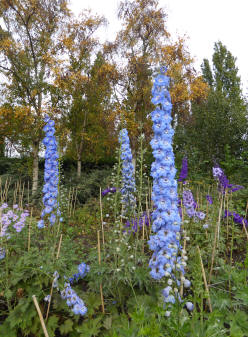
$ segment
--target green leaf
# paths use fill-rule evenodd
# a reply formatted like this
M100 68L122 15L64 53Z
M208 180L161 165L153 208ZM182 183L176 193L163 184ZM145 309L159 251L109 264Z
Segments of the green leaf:
M55 315L51 316L50 316L46 325L49 336L50 337L56 336L55 335L55 331L58 326L58 323L59 317Z
M112 316L108 316L104 321L103 326L108 330L111 328L112 324Z
M60 327L59 329L62 335L63 334L67 334L69 332L73 331L73 321L71 319L67 319Z

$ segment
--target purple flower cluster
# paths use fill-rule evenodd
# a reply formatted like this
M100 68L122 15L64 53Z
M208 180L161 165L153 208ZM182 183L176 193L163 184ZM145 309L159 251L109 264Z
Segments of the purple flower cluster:
M230 184L230 183L226 176L225 175L223 170L216 164L214 168L213 166L212 172L213 170L213 175L216 180L217 178L219 182L218 187L219 189L224 195L225 191L231 192L234 192L244 188L243 186L239 185Z
M49 221L50 225L54 225L56 218L56 211L59 216L58 204L57 200L58 194L59 170L58 172L58 161L57 144L55 136L55 123L46 115L45 120L46 124L43 129L45 133L45 138L43 139L43 143L45 147L45 166L44 179L45 183L43 187L43 203L45 207L41 214L42 221L41 219L38 223L38 227L43 229L44 225L44 217L49 215Z
M184 184L186 179L187 179L188 173L188 164L187 159L185 156L182 161L182 166L178 181L182 181Z
M155 110L150 113L153 124L154 136L150 143L153 150L154 161L151 168L151 175L153 179L152 199L154 203L155 210L152 214L153 223L151 228L156 234L150 236L148 243L151 250L154 251L151 259L149 263L151 270L150 274L153 278L158 280L165 276L172 276L176 281L175 271L184 273L184 269L181 257L178 255L181 248L179 241L180 237L180 217L177 206L177 183L175 179L176 170L174 163L174 156L172 146L172 139L174 132L171 126L171 111L172 107L170 95L167 88L169 84L169 77L164 74L167 70L165 67L160 69L160 74L156 76L152 91L153 98L151 100L153 104L158 105Z
M248 221L237 213L236 212L232 212L225 210L224 218L229 217L233 217L233 221L238 224L243 225L244 223L247 228L248 224Z
M190 218L195 217L199 218L200 220L204 220L205 216L205 213L198 211L195 210L199 207L195 201L192 193L191 190L184 190L183 193L183 205L185 206L187 214Z
M9 234L8 232L9 226L12 226L18 233L21 232L25 225L26 221L26 219L29 215L29 211L27 210L21 211L18 207L18 205L14 205L13 209L17 210L15 212L10 209L6 203L5 203L0 207L2 210L1 221L2 225L0 233L0 237L2 237L6 236L7 238L11 236Z
M122 171L122 186L121 190L122 198L121 202L122 202L124 209L124 213L126 213L126 211L134 208L136 202L134 194L136 190L135 185L134 171L134 167L132 163L132 156L128 134L128 132L125 128L121 130L120 129L119 137L119 141L121 148Z
M144 213L138 218L136 217L130 221L128 220L125 225L126 228L129 228L129 233L131 232L135 233L139 230L143 228L144 225L148 227L151 222L151 218L149 215L149 218L146 212L142 212Z
M108 194L109 193L115 193L116 192L116 188L114 187L110 187L112 188L108 188L102 191L102 196L104 196Z

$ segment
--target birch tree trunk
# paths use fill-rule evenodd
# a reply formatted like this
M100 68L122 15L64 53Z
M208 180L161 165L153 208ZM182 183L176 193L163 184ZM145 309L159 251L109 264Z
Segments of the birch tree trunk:
M76 145L77 151L77 178L80 179L81 175L82 160L81 159L83 147L83 138L81 138L80 142L77 147Z

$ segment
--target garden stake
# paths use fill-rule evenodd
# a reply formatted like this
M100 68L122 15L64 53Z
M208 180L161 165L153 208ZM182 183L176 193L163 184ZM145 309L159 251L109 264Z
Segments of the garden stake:
M215 231L214 244L212 254L211 265L209 277L209 284L210 284L212 273L214 262L215 254L217 239L218 232L219 230L218 231L220 224L221 214L223 199L221 196L221 203L219 211L219 215L218 222L217 221Z
M243 223L243 228L245 232L247 239L248 241L248 234L245 224L244 219L242 223Z
M210 297L209 288L207 283L206 276L203 263L202 260L200 249L198 245L197 246L197 247L199 255L200 261L202 272L202 274L205 286L206 291L208 295L208 301L210 312L212 312L212 307Z
M100 230L97 231L98 245L98 260L100 266L101 264L101 259L100 244ZM102 308L102 312L105 313L104 305L104 301L102 288L102 284L100 284L100 292L101 300Z
M100 215L101 219L102 233L102 240L104 246L105 243L104 238L104 234L103 219L102 205L101 190L101 186L100 189Z
M145 217L143 217L143 222L142 233L143 247L143 254L144 252L145 238Z
M45 324L43 317L38 304L35 294L34 296L33 294L32 298L34 302L36 309L38 313L39 317L42 327L45 337L49 337Z
M24 188L20 189L21 194L20 192L19 199L20 209L23 209L23 199L24 191L25 185L24 187L25 183L23 183L23 187Z
M50 297L48 303L48 307L47 309L45 321L47 321L50 309L50 306L53 293L54 281L56 279L53 279L53 280L50 292ZM58 247L57 255L56 253L56 259L60 258L59 257L61 246L62 239L62 235L61 233Z
M30 246L31 236L31 226L32 216L33 208L31 208L30 218L28 230L28 252L30 250Z
M29 206L29 179L28 181L28 189L27 202Z
M13 196L13 207L15 205L16 201L16 193L17 193L16 189L16 185L17 185L15 181L14 193Z
M70 205L71 191L71 186L69 190L68 203L68 213L69 215Z
M227 215L227 241L228 241L229 231L229 218ZM228 201L228 194L227 197L227 213L228 215L229 208L229 204L228 203L229 199Z
M77 198L77 196L78 190L76 186L75 191L75 195L73 209L72 215L74 216L76 204Z

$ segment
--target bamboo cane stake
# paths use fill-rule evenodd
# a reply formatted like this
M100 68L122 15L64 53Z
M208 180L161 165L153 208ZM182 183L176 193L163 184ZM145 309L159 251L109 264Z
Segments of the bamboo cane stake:
M16 185L17 185L15 181L14 187L13 200L13 207L15 205L16 201Z
M33 208L31 209L30 218L28 230L28 252L30 249L31 235L31 228L32 216Z
M23 198L25 185L25 181L23 184L23 187L21 191L20 206L21 209L23 209Z
M49 337L45 324L43 317L38 304L35 294L34 296L33 294L32 298L34 302L36 309L38 313L38 314L42 327L45 337Z
M221 203L219 211L219 215L218 222L217 221L215 231L214 244L212 253L211 264L211 265L209 277L209 284L210 284L212 273L214 263L216 247L218 232L218 227L220 226L220 222L222 207L223 199L221 196Z
M229 210L229 204L228 193L227 195L227 199L226 203L227 207L227 240L228 242L229 230L229 218L228 214Z
M199 246L197 246L198 251L199 255L200 261L202 272L202 274L203 278L206 291L208 295L208 303L210 311L211 313L212 311L212 307L210 297L209 288L207 283L205 271L204 266L202 260L201 254Z
M27 202L29 206L29 192L30 194L29 187L30 189L29 184L29 179L28 181L28 185L27 189L28 189Z
M101 186L100 188L100 200L99 198L100 206L100 216L101 220L102 234L102 242L104 246L105 243L104 236L104 232L103 219L102 204L102 197Z
M78 190L77 186L75 189L75 191L74 202L72 215L74 216L75 212L77 198Z
M248 234L245 224L244 220L242 221L243 225L243 228L245 232L247 239L248 241Z
M69 190L68 203L68 213L69 215L70 205L71 191L71 186Z
M97 233L98 245L98 260L100 266L101 264L101 254L100 239L100 232L98 229ZM102 312L105 313L104 302L103 292L102 288L102 284L100 284L100 294L101 298Z
M50 295L48 303L48 307L47 309L45 321L47 321L50 309L51 301L53 293L54 283L55 278L54 280L53 278L52 287L51 285ZM62 235L61 233L60 238L58 248L56 256L56 259L60 258L59 257L61 246L62 239Z

